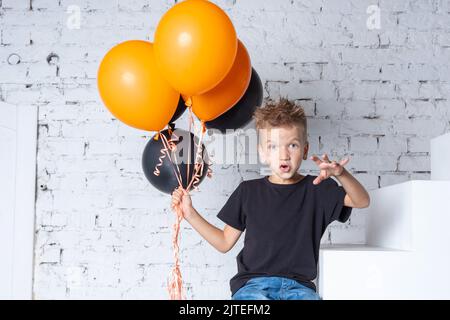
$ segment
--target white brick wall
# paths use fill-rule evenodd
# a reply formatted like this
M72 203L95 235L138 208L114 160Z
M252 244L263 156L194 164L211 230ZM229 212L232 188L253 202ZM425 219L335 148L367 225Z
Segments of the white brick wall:
M161 16L175 1L75 0L1 0L0 5L0 100L19 105L39 105L38 190L36 208L36 233L34 294L37 299L54 298L167 298L166 283L172 262L171 231L174 216L169 207L170 197L159 193L147 183L140 166L141 154L149 134L128 128L112 118L99 99L95 77L100 60L110 47L122 41L134 38L152 40L155 27ZM266 99L286 95L304 105L309 117L311 153L326 152L335 157L352 156L348 167L369 190L411 179L429 179L429 139L450 130L448 99L450 94L450 1L366 0L239 0L216 1L231 17L239 35L251 54L252 63L264 81ZM189 298L229 298L228 280L235 272L235 256L242 247L242 238L234 249L226 255L217 252L183 221L181 236L182 270ZM215 215L240 181L260 177L255 166L217 165L212 180L206 179L201 186L201 192L193 195L194 206L213 224L223 226ZM364 241L364 217L355 213L347 224L333 224L323 238L324 243L360 243ZM381 29L367 30L367 6L378 4L381 10ZM69 5L78 5L81 11L80 29L68 29ZM316 173L314 164L304 163L304 173ZM187 118L185 114L176 125L186 128Z

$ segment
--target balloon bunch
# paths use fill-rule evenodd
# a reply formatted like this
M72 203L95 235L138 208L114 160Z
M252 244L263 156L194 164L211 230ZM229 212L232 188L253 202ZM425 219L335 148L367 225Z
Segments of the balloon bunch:
M139 40L126 41L115 46L107 53L101 62L98 72L98 89L103 102L113 115L124 123L135 128L157 132L145 147L142 159L144 173L149 182L160 191L171 194L178 185L187 190L196 189L205 176L212 177L211 165L202 141L206 128L217 129L224 133L229 129L237 129L249 123L256 108L262 103L263 89L261 81L256 71L252 68L249 54L243 43L238 39L233 24L225 12L216 5L206 0L185 0L175 5L164 14L157 26L153 43ZM169 292L172 299L184 299L181 276L178 260L178 233L183 214L181 208L175 207L177 218L174 228L173 246L175 254L175 265L169 285ZM187 108L189 112L189 131L175 129L175 122ZM191 133L192 125L197 132L192 113L200 120L199 139ZM180 164L179 157L184 159Z

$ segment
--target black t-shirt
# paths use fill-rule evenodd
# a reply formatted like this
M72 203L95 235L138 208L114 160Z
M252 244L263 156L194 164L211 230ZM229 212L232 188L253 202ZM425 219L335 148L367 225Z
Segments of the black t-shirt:
M217 215L223 222L241 231L246 230L243 248L237 257L238 272L230 281L232 295L251 278L259 276L277 276L291 278L312 289L317 290L312 280L316 279L318 258L321 238L328 225L335 220L345 222L349 218L352 208L344 205L345 190L331 177L314 186L313 181L317 176L307 175L294 184L276 184L269 181L268 177L241 182L229 198L224 206Z

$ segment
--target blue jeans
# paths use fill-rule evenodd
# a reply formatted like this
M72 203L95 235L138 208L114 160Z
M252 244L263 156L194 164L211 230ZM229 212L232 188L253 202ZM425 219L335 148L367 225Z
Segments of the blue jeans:
M232 300L321 300L320 296L312 289L305 286L294 280L283 277L271 276L269 277L255 277L251 279L232 296Z

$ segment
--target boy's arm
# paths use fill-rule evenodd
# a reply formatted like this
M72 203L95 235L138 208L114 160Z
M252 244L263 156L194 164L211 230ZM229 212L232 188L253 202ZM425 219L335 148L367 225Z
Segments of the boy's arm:
M342 173L336 177L342 185L347 194L344 199L344 205L348 207L357 208L364 208L368 207L370 203L370 199L369 195L363 186L359 182L356 178L351 175L344 167Z
M328 156L324 154L322 160L315 155L310 158L317 164L320 169L320 174L313 182L314 184L318 184L322 181L334 175L339 181L346 192L344 199L344 205L348 207L357 208L364 208L368 207L370 203L370 199L369 195L365 189L343 166L348 163L349 159L345 159L338 162L329 160Z
M172 194L172 207L179 205L183 213L183 217L192 225L195 230L215 248L222 253L228 252L235 244L243 232L226 224L224 230L221 230L208 222L199 214L192 205L192 201L188 192L181 188L177 187Z
M235 244L241 235L242 231L234 228L226 224L224 230L220 230L220 229L214 226L207 221L197 212L195 208L191 207L186 219L199 234L206 240L215 248L220 252L225 253L229 251Z

